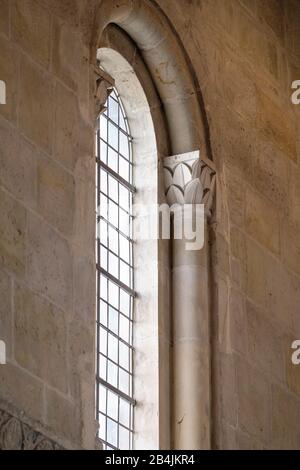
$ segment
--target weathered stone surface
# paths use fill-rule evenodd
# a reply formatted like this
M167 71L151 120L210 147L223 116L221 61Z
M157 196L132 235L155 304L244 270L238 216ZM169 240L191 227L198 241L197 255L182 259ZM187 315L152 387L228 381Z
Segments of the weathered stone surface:
M267 143L262 141L258 148L258 151L254 157L253 172L253 181L255 188L267 197L283 211L287 211L288 199L289 171L289 163L287 158L273 146Z
M51 21L51 17L44 9L40 7L39 2L31 0L17 0L12 3L12 36L15 41L38 61L45 66L48 67L50 56L50 43Z
M74 197L75 189L74 178L64 168L47 158L39 157L37 165L37 193L38 209L41 215L52 225L66 235L71 235L73 231L74 209Z
M76 158L78 155L79 138L78 115L79 110L76 95L68 90L61 84L57 83L55 91L56 102L55 107L55 138L54 155L58 160L72 170L74 169Z
M15 129L11 127L1 120L0 123L0 138L1 142L0 153L0 180L2 185L16 197L26 204L34 207L36 200L36 151L23 137L19 138L18 134Z
M282 20L284 16L284 2L280 0L260 0L257 4L258 14L259 18L269 26L277 36L281 43L284 44L284 24Z
M30 62L23 58L21 63L20 80L20 125L21 129L26 135L30 139L44 150L48 152L51 152L52 126L52 109L53 97L52 82L49 76Z
M0 0L0 32L1 32L7 35L9 34L9 12L10 4L9 6L10 1L8 0Z
M258 94L258 104L257 127L264 135L267 138L282 152L286 154L291 160L296 161L297 159L296 144L296 124L288 110L285 114L285 119L282 118L282 107L263 92L259 91Z
M25 272L25 262L26 258L25 249L26 212L26 210L17 202L5 193L0 190L0 218L1 222L0 229L0 264L18 276L24 276Z
M289 197L288 206L289 218L292 225L299 231L300 227L300 183L299 185L300 179L300 173L299 169L292 168L290 176L289 189Z
M71 307L72 297L72 258L69 246L66 240L62 238L51 228L39 218L31 214L28 219L28 251L27 260L28 264L27 271L29 284L35 289L46 295L55 303L68 311Z
M58 450L63 449L53 441L45 437L42 433L38 432L18 418L3 410L0 410L0 450Z
M247 336L249 357L251 358L251 363L257 365L274 376L276 379L283 381L284 379L284 366L283 343L282 331L279 326L274 324L264 313L255 308L253 304L247 301L247 318Z
M93 316L92 314L95 310L95 302L96 296L94 283L90 282L93 277L95 273L95 266L89 258L79 257L81 256L76 256L74 260L74 309L77 316L82 319L83 322L90 324L93 322Z
M64 312L28 289L17 284L15 288L15 307L14 324L15 354L16 361L24 368L31 371L35 375L45 380L49 384L63 392L67 392L67 383L66 340L67 336L66 329L66 320Z
M71 402L58 393L51 389L46 389L46 422L56 434L56 435L61 436L78 443L80 438L80 428L81 430L79 415L79 409Z
M4 37L0 37L0 48L1 52L0 57L0 79L4 81L6 85L6 104L0 106L0 112L5 118L15 122L17 118L17 98L18 76L18 54L14 46L8 41ZM0 14L1 17L1 11Z
M7 402L21 410L28 416L39 421L43 421L44 411L43 388L43 383L19 367L8 362L6 365L0 367L0 379L1 399Z
M218 365L219 374L218 381L220 389L219 390L220 394L219 397L220 401L219 406L220 410L220 417L226 420L226 422L235 427L237 423L238 415L237 390L236 360L235 356L231 354L223 354L219 356Z
M263 374L243 359L239 358L237 364L237 383L238 391L237 395L238 405L238 420L240 428L245 430L254 435L259 439L263 440L268 438L270 433L271 406L270 399L271 398L270 387L267 380Z
M267 297L266 280L267 278L266 269L268 265L268 259L266 255L262 249L257 245L249 239L246 239L246 252L247 274L247 279L246 290L249 297L256 303L265 306L267 302Z
M88 63L87 58L85 55L86 51L83 46L80 36L76 30L71 27L65 22L56 19L54 23L53 36L53 72L67 85L74 90L78 90L84 80L88 80Z
M246 193L246 210L245 225L246 231L269 250L275 253L279 252L280 243L279 232L279 216L275 207L265 199L260 197L256 192L248 190Z
M282 388L276 385L273 385L272 390L272 423L271 444L271 448L287 450L288 449L297 449L300 445L300 432L299 428L300 412L300 401L294 397L291 393L289 393Z
M299 233L297 229L286 222L282 226L282 253L285 261L290 269L294 271L295 273L300 274L300 242Z

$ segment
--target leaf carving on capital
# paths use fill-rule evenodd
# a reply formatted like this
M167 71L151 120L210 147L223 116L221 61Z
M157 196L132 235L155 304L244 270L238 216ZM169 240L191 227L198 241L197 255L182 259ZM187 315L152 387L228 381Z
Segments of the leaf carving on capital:
M213 163L206 160L200 160L198 152L192 152L189 154L185 154L178 156L166 158L164 163L165 193L169 205L178 204L204 204L206 213L211 215L215 187L216 175Z

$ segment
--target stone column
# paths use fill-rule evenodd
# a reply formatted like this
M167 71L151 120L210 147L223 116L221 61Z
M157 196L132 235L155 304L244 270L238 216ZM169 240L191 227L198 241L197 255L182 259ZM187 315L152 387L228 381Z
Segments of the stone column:
M172 308L173 342L172 425L173 449L210 449L211 443L211 414L210 387L211 373L209 283L209 253L207 221L211 214L215 183L215 169L213 163L208 160L200 160L199 151L166 158L164 162L167 200L170 205L179 204L204 204L204 244L202 248L195 250L187 249L189 241L184 236L180 239L172 239ZM174 216L173 230L176 234L176 225L181 222L176 210Z

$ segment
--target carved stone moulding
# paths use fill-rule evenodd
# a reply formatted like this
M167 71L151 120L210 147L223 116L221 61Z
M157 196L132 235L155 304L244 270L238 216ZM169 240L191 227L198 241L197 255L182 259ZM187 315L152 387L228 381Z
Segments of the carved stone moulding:
M167 201L170 205L176 204L204 204L206 214L210 217L214 197L216 178L216 173L214 163L207 159L201 159L199 150L183 154L164 158L165 193Z
M4 410L0 410L0 450L62 450L63 448L53 441L45 436L41 433L36 431L28 425Z

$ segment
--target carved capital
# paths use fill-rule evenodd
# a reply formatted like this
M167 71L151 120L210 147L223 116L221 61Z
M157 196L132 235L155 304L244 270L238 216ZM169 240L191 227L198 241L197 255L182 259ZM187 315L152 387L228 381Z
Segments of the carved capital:
M179 155L164 158L165 193L167 201L170 205L176 204L204 204L206 213L209 217L211 214L216 182L216 173L214 163L207 159L201 159L199 150Z
M94 95L95 99L95 119L107 109L105 105L108 98L115 84L114 79L110 75L100 68L101 67L96 66L95 69L96 80L95 81L95 91Z

